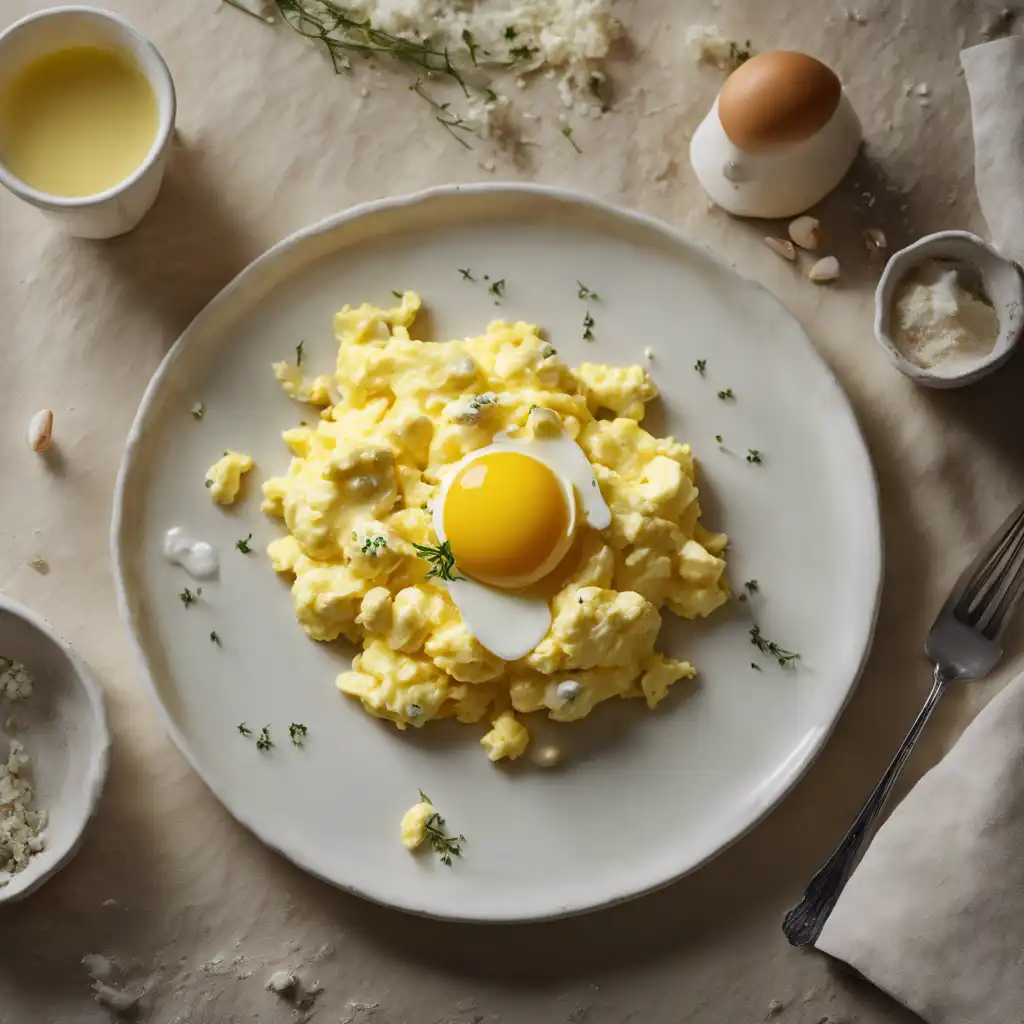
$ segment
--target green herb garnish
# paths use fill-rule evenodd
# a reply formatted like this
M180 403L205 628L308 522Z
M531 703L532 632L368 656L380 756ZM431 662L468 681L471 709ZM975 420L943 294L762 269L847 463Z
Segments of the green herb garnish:
M588 309L583 320L583 339L589 341L594 340L593 329L595 321Z
M800 658L800 654L783 649L778 644L762 637L759 626L755 625L750 628L751 643L760 651L775 658L781 667Z
M751 594L758 593L759 591L759 582L755 579L750 579L743 584L746 591Z
M741 47L737 42L729 42L729 58L735 69L747 61L752 57L751 41L747 40L744 46Z
M428 817L424 827L426 836L430 841L433 850L444 864L451 866L453 857L462 857L462 847L466 840L463 835L449 836L445 830L446 820L436 810ZM422 803L426 803L433 807L432 800L420 789L418 794Z
M464 280L475 281L470 268L458 268L458 271Z
M557 354L557 350L550 344L545 344L541 350L541 355L543 359L548 358Z
M750 663L752 669L760 672L764 670L755 661Z
M517 31L515 27L510 25L505 28L504 32L504 36L505 40L509 41L513 41L517 36Z
M205 407L203 403L199 402L192 406L190 412L193 418L198 421L203 419L205 412Z
M274 19L260 14L244 5L240 0L224 0L224 2L238 10L266 24L273 24Z
M582 154L582 150L573 137L573 130L570 126L566 125L561 128L561 133L566 139L578 154Z
M296 723L291 723L289 727L289 735L294 745L299 746L303 746L308 733L308 729L304 724Z
M594 291L577 279L578 291L578 297L582 300L599 300L599 295Z
M210 636L210 641L218 646L222 646L221 639L216 631L211 631Z
M695 363L694 368L696 372L702 376L704 376L706 368L706 359L698 359Z
M723 445L723 436L721 435L715 435L715 439L716 443L720 446Z
M513 62L523 61L528 62L539 52L539 48L535 46L523 45L509 48L509 55Z
M500 279L492 282L488 287L488 291L492 294L500 298L505 297L505 288L506 284L505 279Z
M243 736L248 737L252 735L252 730L248 728L245 722L240 722L237 727L237 731Z
M304 341L301 341L296 347L296 366L301 367L303 361L304 349Z
M391 294L400 301L404 298L403 293L397 290L391 290Z
M376 557L380 550L388 547L387 539L383 536L377 536L373 537L367 537L364 541L361 551L362 555L367 555L371 557Z
M761 452L755 449L749 449L746 458L746 462L753 464L762 464L762 457Z
M197 591L197 594L193 594L191 590L186 587L180 592L178 596L185 608L188 608L196 599L201 590Z
M241 539L236 542L235 546L238 551L244 554L248 554L252 551L250 543L252 539L252 533L249 533L245 539Z
M452 552L450 541L446 541L438 546L434 547L413 543L417 556L427 561L432 567L424 579L438 579L446 581L454 581L464 579L464 577L456 575L455 557Z
M716 396L722 401L734 399L734 394L732 388L728 388L719 391Z
M269 725L262 728L256 742L257 749L263 751L268 750L274 746L270 736Z

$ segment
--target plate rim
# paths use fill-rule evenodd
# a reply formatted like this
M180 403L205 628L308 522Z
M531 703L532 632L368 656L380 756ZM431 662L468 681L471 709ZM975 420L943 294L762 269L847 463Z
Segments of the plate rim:
M605 909L658 891L701 869L753 830L787 798L820 755L857 688L873 646L884 583L884 548L878 480L865 435L846 391L798 319L774 293L708 247L659 218L574 189L531 183L503 181L440 185L356 204L288 234L241 269L193 318L161 360L144 391L126 440L114 490L109 541L118 611L127 632L135 666L166 733L187 764L229 815L268 847L310 875L338 889L390 909L432 919L469 924L510 924L556 920ZM199 767L187 741L170 716L156 686L126 590L122 541L128 516L124 501L127 482L131 476L153 400L190 341L246 284L251 276L305 242L354 221L458 194L473 196L498 195L530 195L591 210L658 234L674 246L693 251L764 294L792 321L811 359L815 359L838 393L836 413L845 417L861 453L859 472L871 512L871 569L875 577L873 604L859 659L840 702L815 739L778 779L769 798L747 815L706 855L665 878L638 889L571 906L557 906L545 912L521 914L449 914L389 901L378 894L327 876L306 860L301 846L288 846L268 834L259 821L235 808L221 794L218 785Z

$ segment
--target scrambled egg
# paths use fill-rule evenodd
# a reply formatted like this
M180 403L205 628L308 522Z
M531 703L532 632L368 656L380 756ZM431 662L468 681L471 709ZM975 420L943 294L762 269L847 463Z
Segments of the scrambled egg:
M519 715L543 711L556 721L576 721L610 698L642 698L654 709L676 681L695 675L692 666L654 651L664 608L687 619L707 616L729 599L723 555L728 539L702 527L690 446L648 434L639 424L657 391L644 368L585 364L574 370L565 365L533 324L494 321L480 337L437 343L415 341L409 333L422 301L409 291L394 308L346 307L333 318L339 350L334 374L307 380L296 365L275 364L274 371L288 395L322 407L318 424L287 430L282 437L294 456L286 473L263 484L263 511L283 519L289 533L268 546L273 569L291 576L295 617L310 637L326 643L343 637L362 647L350 670L337 677L338 690L359 699L367 711L404 729L439 718L492 724L481 743L491 761L521 757L531 737ZM531 406L553 409L589 459L613 518L607 531L584 530L556 575L550 631L530 655L505 663L481 646L467 628L442 583L426 579L429 568L413 545L436 545L428 503L436 496L442 470L510 428L525 431ZM225 496L244 470L223 479Z
M223 456L206 471L205 486L209 489L212 500L217 504L228 505L234 503L240 491L243 476L253 468L254 462L250 456L226 449Z
M426 827L429 820L435 813L435 807L427 800L421 800L407 811L401 819L400 828L401 843L409 850L417 848L423 841L426 835Z

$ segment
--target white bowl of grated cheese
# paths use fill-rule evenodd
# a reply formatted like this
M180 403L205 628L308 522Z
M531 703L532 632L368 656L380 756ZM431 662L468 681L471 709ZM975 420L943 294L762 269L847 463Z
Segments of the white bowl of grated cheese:
M926 236L891 256L876 289L875 336L892 363L907 376L926 387L955 388L975 382L1000 367L1010 358L1024 332L1024 278L1019 267L977 236L963 231L946 231Z
M0 595L0 905L29 895L70 861L97 806L107 772L110 741L101 691L80 658L37 613Z

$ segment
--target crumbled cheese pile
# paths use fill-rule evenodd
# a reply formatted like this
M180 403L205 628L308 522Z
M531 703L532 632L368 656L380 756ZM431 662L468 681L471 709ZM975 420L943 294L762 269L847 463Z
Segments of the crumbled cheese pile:
M359 0L344 6L351 17L368 20L375 29L413 41L430 40L438 50L447 50L472 87L478 83L473 79L504 68L518 75L541 72L550 77L560 76L559 91L565 105L585 115L595 116L605 108L599 94L606 78L600 67L624 29L611 12L615 0L468 0L454 5L450 0ZM482 134L501 135L507 119L507 99L492 89L480 89L486 99L471 102L464 121L482 120Z
M26 867L31 856L44 848L41 834L47 823L47 813L33 809L33 788L27 777L27 771L31 760L20 742L12 738L6 763L0 763L0 873L14 874ZM22 664L0 657L0 696L12 702L27 699L33 692L33 679ZM0 880L0 886L7 885L6 881Z
M989 354L995 345L1000 329L999 316L987 298L965 288L956 269L937 260L927 260L899 289L895 304L896 346L904 357L919 366L940 372L945 368L954 371Z

